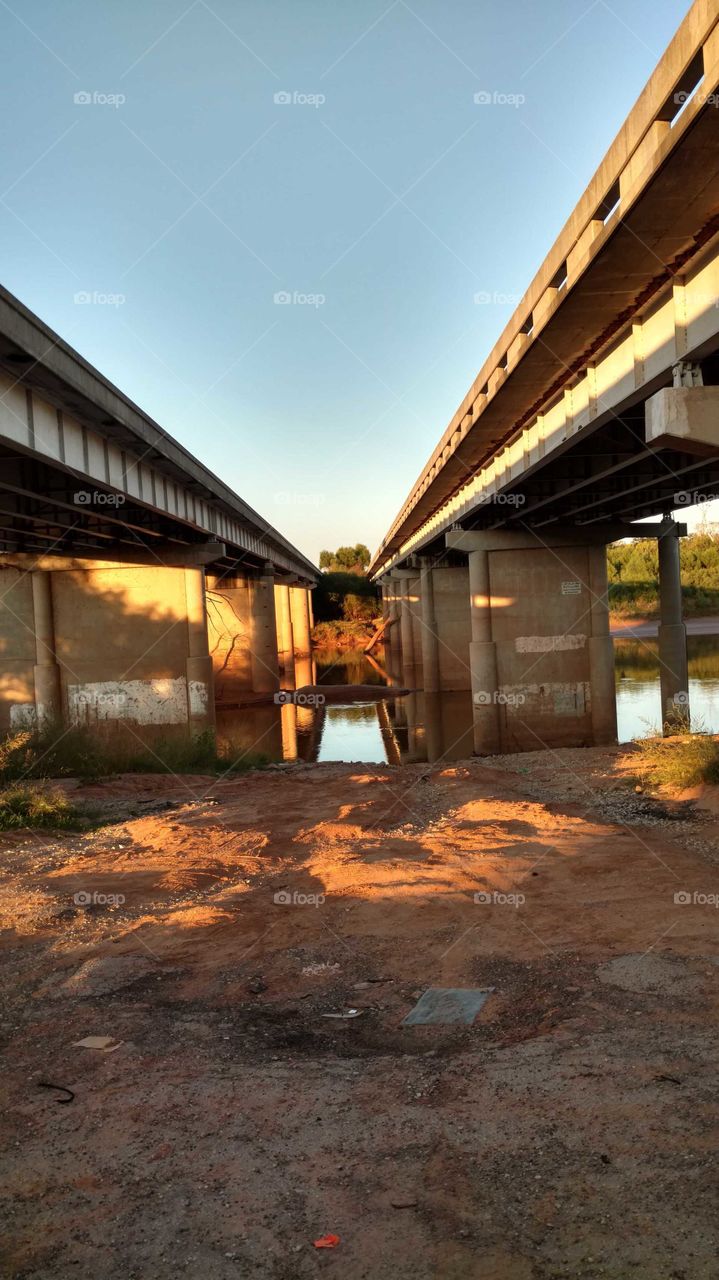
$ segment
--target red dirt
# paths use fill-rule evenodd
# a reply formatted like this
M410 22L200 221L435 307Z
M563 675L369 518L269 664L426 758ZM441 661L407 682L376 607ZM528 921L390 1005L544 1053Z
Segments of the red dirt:
M233 779L127 777L76 789L74 798L146 812L86 836L5 835L3 1027L9 1107L5 1127L9 1200L5 1274L15 1277L169 1278L180 1274L293 1280L330 1273L352 1280L554 1280L559 1277L715 1280L716 1230L711 1184L716 1116L717 910L706 902L676 903L675 893L716 894L719 880L703 852L683 847L683 827L610 824L581 802L538 798L522 775L472 762L450 768L323 765L271 770ZM401 1020L428 986L495 987L473 1027L402 1027ZM623 771L615 753L561 752L561 769L604 794ZM73 1046L87 1035L109 1035L124 1042L111 1054ZM476 893L524 896L524 902L475 903ZM76 1096L67 1106L38 1081L67 1086ZM331 1232L341 1236L339 1247L317 1251L311 1242ZM77 894L123 896L123 902L74 903ZM354 1021L322 1018L350 1006L364 1010ZM162 801L178 806L161 813L147 811Z

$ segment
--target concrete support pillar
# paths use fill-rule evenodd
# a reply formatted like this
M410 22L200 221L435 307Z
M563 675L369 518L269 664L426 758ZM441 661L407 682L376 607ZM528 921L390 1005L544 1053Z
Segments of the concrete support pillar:
M596 746L617 742L616 693L614 669L614 650L609 623L607 565L606 547L602 545L588 547L591 632L588 642L591 698L591 712L593 741Z
M277 641L279 661L282 671L283 683L294 686L294 649L290 600L290 589L288 585L282 584L275 584L275 601L277 617Z
M660 607L659 645L660 677L663 728L665 733L689 730L690 712L688 694L688 668L685 626L683 622L678 529L674 522L668 519L662 525L658 540Z
M422 645L423 686L426 694L439 691L439 645L434 600L432 562L429 558L422 558L419 581L421 601L422 621Z
M303 585L289 588L290 605L294 653L306 657L311 651L311 627L309 607L309 592Z
M498 679L496 645L492 639L490 585L489 576L489 554L487 550L473 550L468 555L470 596L471 638L469 649L473 713L474 751L480 755L497 754L501 750L498 693Z
M276 692L279 688L278 655L273 566L270 562L266 562L261 576L251 582L251 655L252 687L255 692Z
M414 671L417 660L417 656L415 652L412 599L413 593L416 593L416 580L414 575L407 572L402 572L398 575L398 582L397 586L399 599L400 631L401 649L401 660L404 682L414 683Z
M188 634L188 656L186 665L190 730L198 733L215 728L215 711L213 665L208 646L204 568L186 567L184 571Z
M389 588L386 583L381 584L382 615L385 620L389 617L390 608L389 595Z
M62 703L60 669L56 659L51 573L46 571L34 571L32 575L32 586L36 651L36 662L34 669L35 704L38 728L43 729L62 722Z
M389 597L389 613L392 623L389 629L389 668L391 677L395 683L401 683L401 655L402 651L401 636L401 581L394 572L389 577L388 583Z

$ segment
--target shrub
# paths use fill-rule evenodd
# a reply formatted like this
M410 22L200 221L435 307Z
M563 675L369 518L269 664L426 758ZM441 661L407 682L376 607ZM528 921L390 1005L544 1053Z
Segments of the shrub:
M16 784L0 791L0 830L13 830L25 828L34 828L64 830L83 830L95 824L90 812L78 809L68 801L67 797L57 790L47 791L25 785Z
M639 749L638 774L643 781L658 785L667 785L682 789L702 783L719 783L719 738L702 732L665 738L653 737L638 740L637 745Z

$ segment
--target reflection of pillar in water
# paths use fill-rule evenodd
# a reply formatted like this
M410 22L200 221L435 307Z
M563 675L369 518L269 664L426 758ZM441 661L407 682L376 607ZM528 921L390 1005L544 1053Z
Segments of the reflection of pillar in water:
M297 760L297 708L291 701L282 705L280 709L281 715L282 749L284 760Z
M418 731L418 700L420 696L417 691L413 691L404 699L404 703L407 727L407 744L406 759L407 763L423 759L422 749L423 745L422 738Z
M298 702L296 706L296 720L297 732L301 740L299 745L303 748L299 753L305 758L305 748L311 738L316 712L316 708L313 695L305 695L313 700L306 702ZM295 657L295 689L301 689L312 684L312 662L309 656Z
M388 703L383 700L377 704L377 716L386 754L387 762L391 764L400 764L402 759L401 753L388 712Z
M442 716L441 696L437 691L424 692L424 711L425 745L426 758L428 762L433 763L441 758L443 751Z

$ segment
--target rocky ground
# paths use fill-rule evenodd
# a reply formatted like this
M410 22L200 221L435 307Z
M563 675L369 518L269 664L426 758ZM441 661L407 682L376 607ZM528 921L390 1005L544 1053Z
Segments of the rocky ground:
M5 1242L4 1275L35 1280L60 1277L165 1280L176 1276L292 1280L331 1274L352 1280L599 1280L716 1280L716 1174L717 1078L715 1034L719 984L717 821L708 809L634 793L627 753L593 750L545 753L444 767L322 765L281 767L232 779L131 777L75 788L73 797L101 807L114 821L89 835L57 837L25 833L2 837ZM472 1026L402 1026L403 1019L427 987L493 988ZM91 1036L110 1038L105 1050L76 1044ZM340 1237L333 1249L312 1244L329 1233Z

